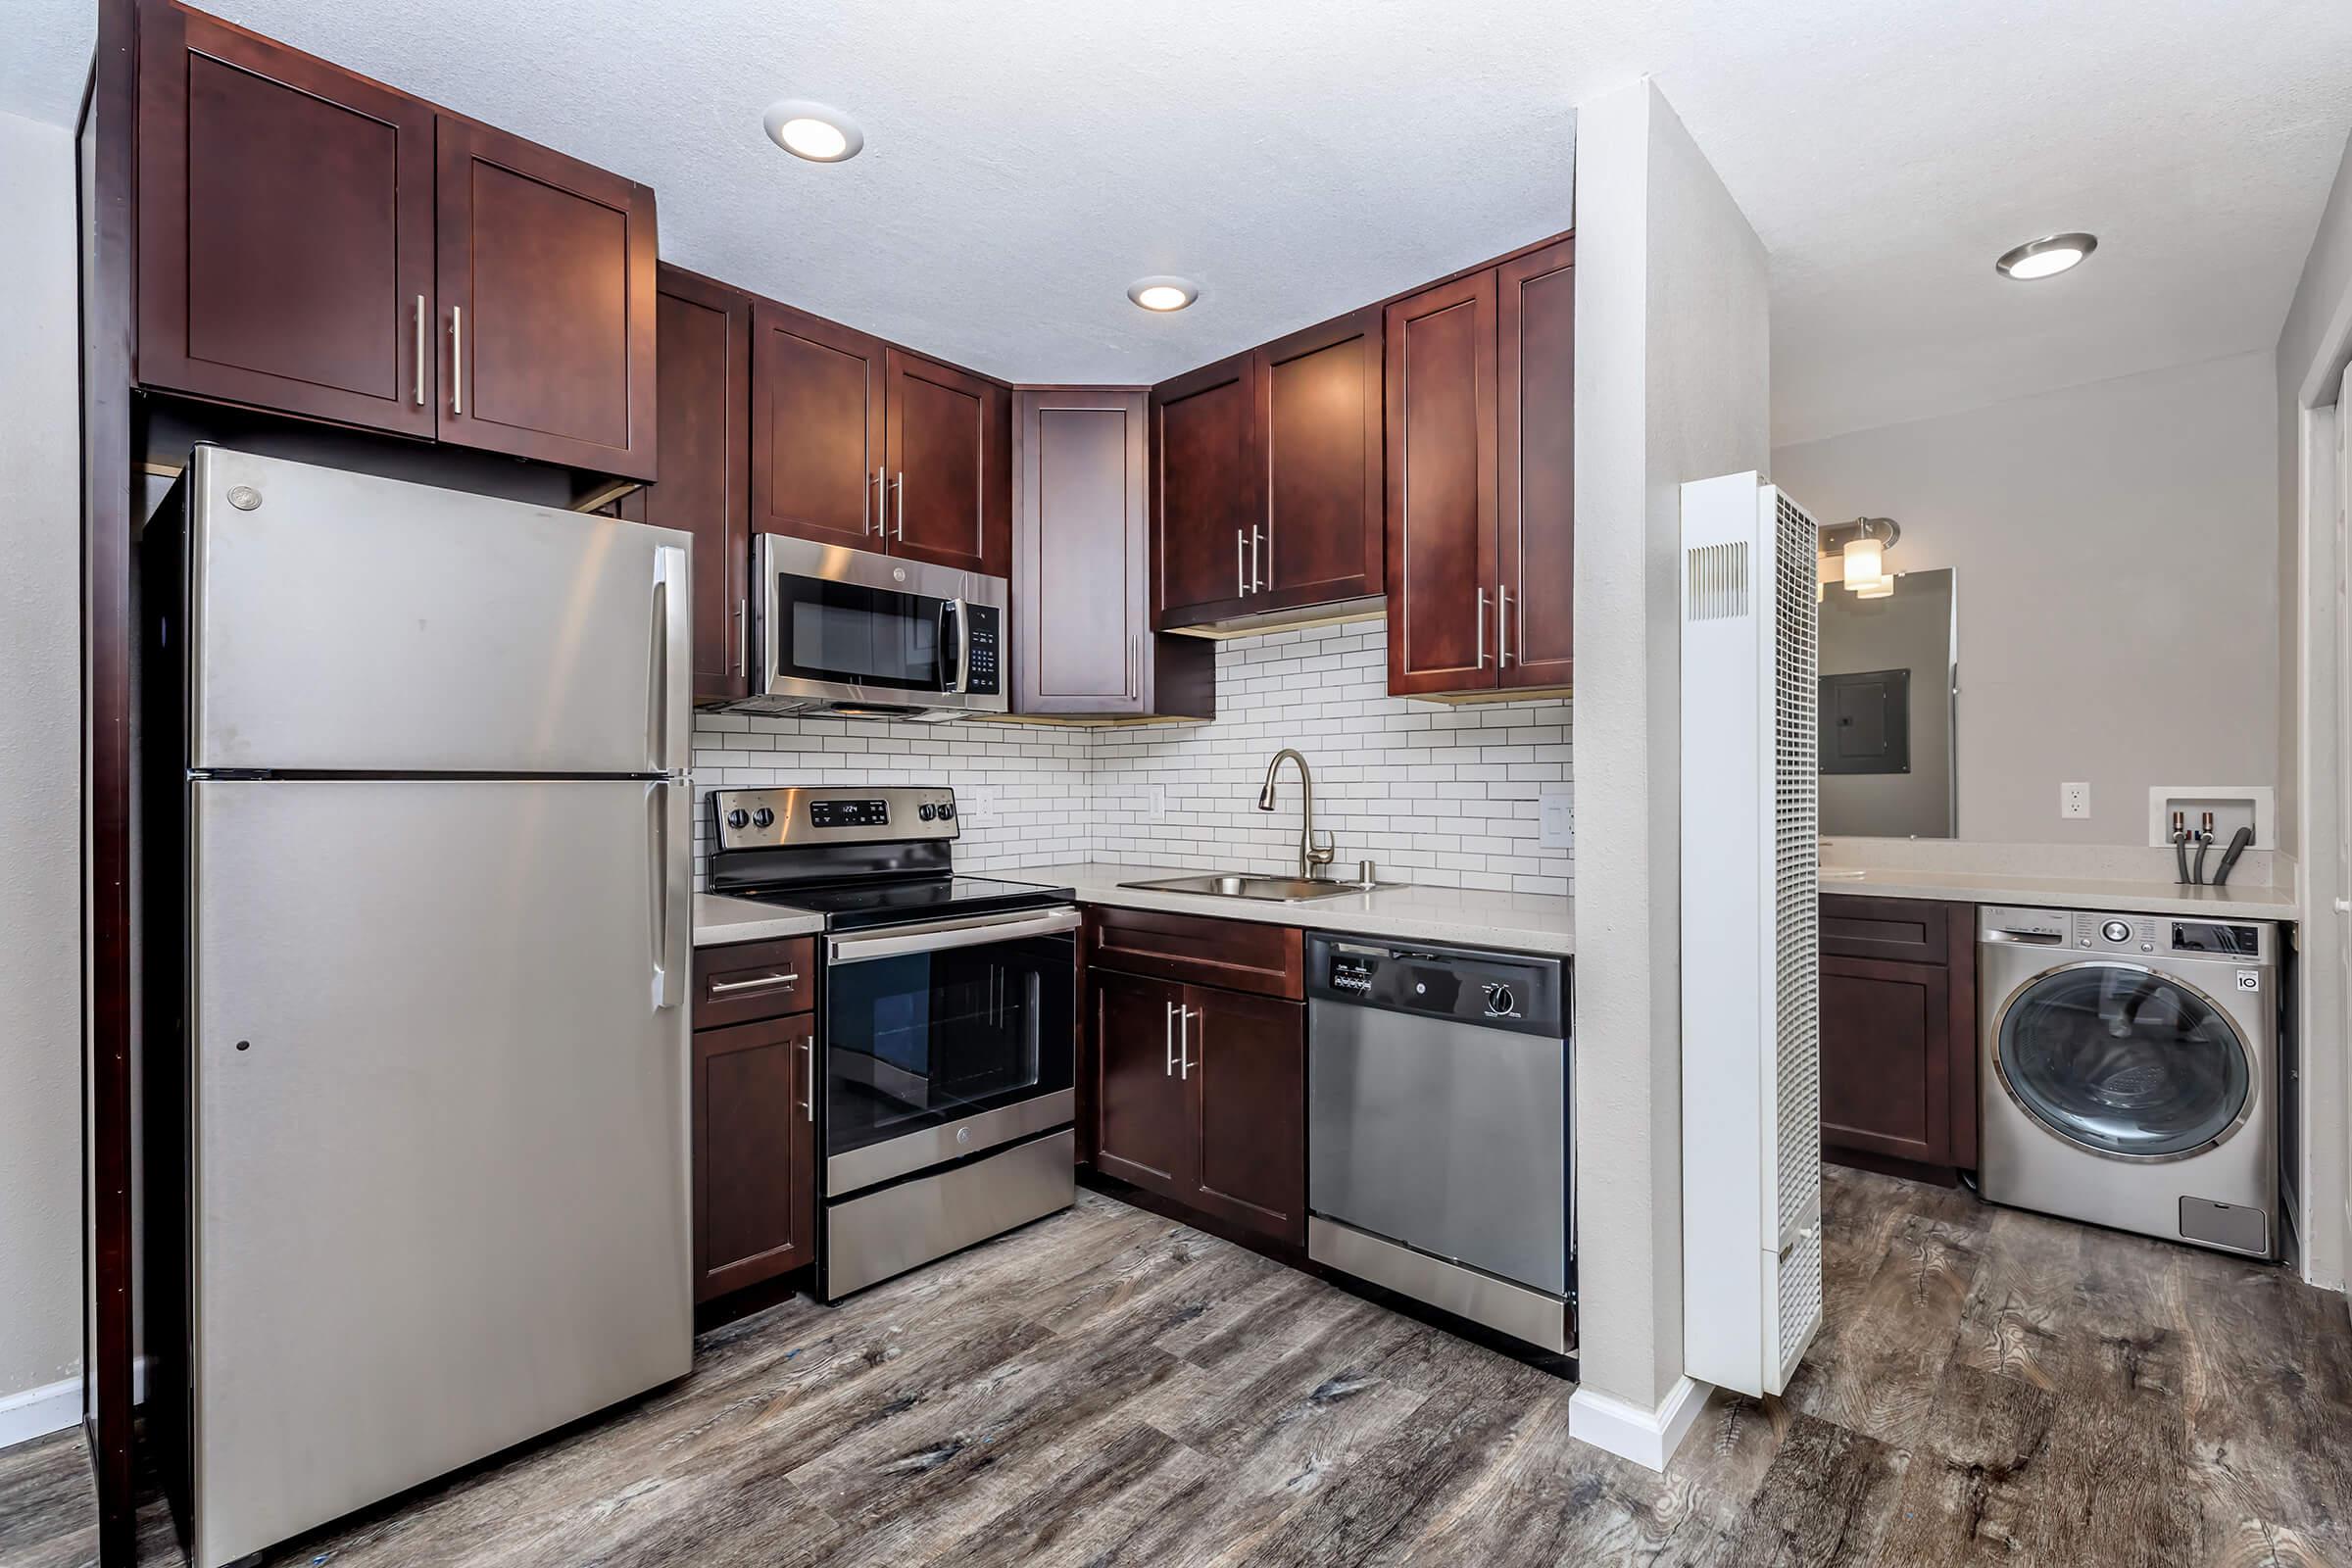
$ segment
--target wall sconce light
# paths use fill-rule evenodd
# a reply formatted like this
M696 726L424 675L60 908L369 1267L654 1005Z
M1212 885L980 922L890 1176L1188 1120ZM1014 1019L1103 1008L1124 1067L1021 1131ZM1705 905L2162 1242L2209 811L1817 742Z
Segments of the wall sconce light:
M1900 539L1900 527L1891 517L1858 517L1848 522L1827 525L1820 529L1820 554L1838 557L1841 565L1840 580L1857 598L1873 599L1888 597L1893 593L1894 576L1886 569L1885 553Z

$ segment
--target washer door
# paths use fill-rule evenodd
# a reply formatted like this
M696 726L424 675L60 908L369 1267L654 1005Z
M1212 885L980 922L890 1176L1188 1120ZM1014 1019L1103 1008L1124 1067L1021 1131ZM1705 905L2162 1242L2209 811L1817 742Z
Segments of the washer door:
M2251 1097L2252 1073L2248 1052L2231 1022L2211 1001L2187 986L2141 966L2087 962L2046 974L2016 993L2001 1015L1994 1061L2003 1083L2017 1102L2059 1137L2092 1152L2114 1157L2163 1159L2196 1152L2226 1138L2243 1118Z

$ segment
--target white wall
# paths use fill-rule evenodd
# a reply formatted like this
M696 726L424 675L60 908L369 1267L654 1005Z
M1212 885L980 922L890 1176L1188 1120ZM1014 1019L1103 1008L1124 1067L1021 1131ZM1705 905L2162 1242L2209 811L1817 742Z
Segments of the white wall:
M11 1396L79 1375L80 1052L77 838L79 522L74 200L72 141L68 130L0 114L0 213L7 214L10 239L0 253L0 471L9 477L0 513L0 1443L24 1434L18 1420L60 1426L79 1417L79 1396L70 1390L34 1410L6 1411Z
M1875 429L1774 451L1772 474L1824 522L1864 514L1895 517L1903 535L1886 560L1893 570L1952 567L1957 598L1959 838L2003 843L2145 844L2150 785L2278 785L2279 689L2274 628L2279 612L2273 356L2265 351L2026 397L1963 414ZM2091 816L2061 819L2057 802L2062 781L2091 783Z
M1679 890L1679 485L1686 480L1769 466L1768 303L1765 256L1750 227L1672 110L1646 79L1579 106L1575 618L1577 629L1579 800L1576 1131L1582 1381L1572 1431L1586 1436L1595 1395L1654 1413L1682 1379Z
M1317 825L1335 833L1339 873L1374 858L1384 877L1418 883L1565 896L1573 892L1572 851L1539 845L1541 794L1570 788L1570 705L1560 701L1452 706L1387 696L1385 625L1372 620L1223 641L1218 648L1216 720L1109 728L698 715L693 764L698 788L866 783L948 784L956 790L965 827L956 849L957 867L978 872L1081 859L1274 872L1295 869L1299 816L1296 773L1285 767L1274 813L1257 812L1254 804L1268 759L1286 745L1302 751L1315 773ZM708 857L709 807L697 805L698 858ZM1152 789L1164 793L1164 815L1152 817Z

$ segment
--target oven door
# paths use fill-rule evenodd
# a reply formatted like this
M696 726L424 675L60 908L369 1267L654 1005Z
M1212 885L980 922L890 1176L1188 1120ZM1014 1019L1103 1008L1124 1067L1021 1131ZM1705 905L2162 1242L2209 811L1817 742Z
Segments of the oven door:
M841 935L829 939L824 1020L826 1196L834 1198L1072 1122L1074 1111L1076 909L1064 906Z
M998 655L1006 591L1003 579L777 535L762 535L757 552L763 684L750 706L791 710L836 706L886 710L1005 710Z

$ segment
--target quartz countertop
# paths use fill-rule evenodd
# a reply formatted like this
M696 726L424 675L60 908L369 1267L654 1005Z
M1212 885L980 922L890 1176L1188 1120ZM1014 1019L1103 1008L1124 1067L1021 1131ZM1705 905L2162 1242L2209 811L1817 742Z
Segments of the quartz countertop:
M1072 887L1080 903L1192 914L1356 934L1427 941L1566 956L1574 952L1574 904L1569 897L1435 886L1407 885L1294 903L1139 889L1120 884L1208 874L1198 868L1090 861L987 871L987 875L1004 880Z
M823 915L799 908L718 895L699 893L694 897L694 945L700 948L815 933L824 929Z
M2131 879L2057 876L2021 870L1962 870L1883 865L1823 865L1817 882L1822 893L1983 904L2235 919L2294 920L2299 907L2292 888L2257 885L2215 887Z

